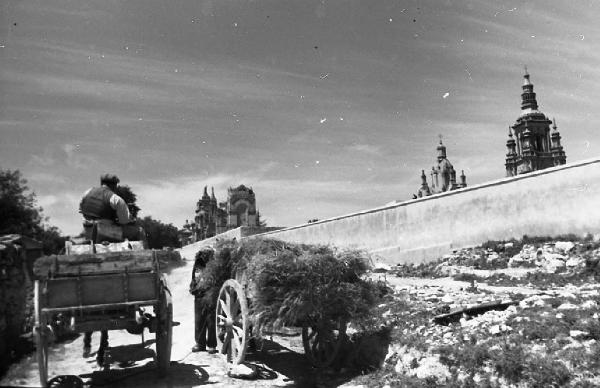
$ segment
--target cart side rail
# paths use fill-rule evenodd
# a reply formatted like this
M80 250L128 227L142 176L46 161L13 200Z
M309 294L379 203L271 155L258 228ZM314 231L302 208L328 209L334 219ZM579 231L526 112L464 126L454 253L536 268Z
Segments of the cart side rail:
M108 274L53 278L38 281L40 285L39 303L44 311L66 311L74 309L103 309L118 306L155 304L158 299L160 276L156 271L149 272L127 272Z

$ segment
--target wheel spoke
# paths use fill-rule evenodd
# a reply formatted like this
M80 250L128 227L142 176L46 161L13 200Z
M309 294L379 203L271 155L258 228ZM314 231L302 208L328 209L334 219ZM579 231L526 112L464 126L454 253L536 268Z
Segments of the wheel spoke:
M233 332L235 335L239 337L243 337L244 332L243 328L239 327L235 325L232 326Z
M221 299L219 299L219 302L221 306L222 311L225 315L226 317L230 317L231 315L229 311L229 309L226 303L226 302Z
M225 338L223 342L223 349L228 349L230 347L231 343L231 336L229 332L227 330Z
M224 325L227 317L224 315L217 315L217 319L220 321L219 324L220 325Z
M239 343L239 339L236 335L235 332L232 331L232 338L231 342L232 346L232 352L235 358L236 356L237 358Z

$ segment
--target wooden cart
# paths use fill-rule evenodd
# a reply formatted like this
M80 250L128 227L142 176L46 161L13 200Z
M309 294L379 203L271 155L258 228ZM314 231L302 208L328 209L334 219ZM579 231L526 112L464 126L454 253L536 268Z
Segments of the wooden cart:
M229 279L222 286L219 293L216 310L217 351L224 355L228 363L235 364L243 363L247 349L249 341L253 334L250 327L249 312L249 306L252 302L253 286L244 273L236 279ZM297 326L302 326L302 340L305 354L314 367L323 368L331 365L335 359L346 336L346 322L342 320L334 321L313 320L309 318L307 322L299 322Z
M75 332L83 332L125 329L133 333L141 333L145 327L156 334L156 362L160 373L166 373L170 363L172 335L172 307L171 296L165 277L160 274L158 252L151 250L93 253L45 257L46 261L36 267L38 278L35 282L34 293L35 322L33 332L36 344L41 386L46 388L48 379L48 345L52 335L51 321L59 314L67 319L69 329ZM153 306L154 316L145 315L141 321L140 308Z

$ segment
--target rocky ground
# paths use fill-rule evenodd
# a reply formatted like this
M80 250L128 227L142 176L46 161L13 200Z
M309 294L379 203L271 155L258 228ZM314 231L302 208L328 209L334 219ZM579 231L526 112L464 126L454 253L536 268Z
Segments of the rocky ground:
M304 357L298 331L267 337L263 351L248 355L248 365L259 373L251 380L235 379L227 375L227 369L220 356L189 352L193 342L193 300L187 291L191 262L170 272L169 277L175 300L175 320L182 324L174 329L172 368L167 378L158 378L154 370L154 335L147 335L143 344L140 337L117 331L112 333L109 368L104 370L95 365L94 358L81 358L81 338L75 338L53 345L50 355L50 375L78 375L87 385L163 387L190 387L208 384L219 387L289 386L312 387L349 386L380 387L600 387L600 285L597 281L600 270L600 243L593 239L564 238L558 241L546 239L487 243L482 247L462 249L426 265L379 268L371 277L388 283L389 291L378 306L366 334L356 323L348 328L350 339L341 352L342 357L331 370L319 371L311 368ZM36 359L30 355L14 365L0 381L0 385L34 386L38 384Z
M353 379L347 386L392 387L591 387L600 386L600 286L597 281L599 254L598 242L589 238L584 241L520 241L505 243L491 243L484 247L460 250L428 265L388 268L383 275L394 290L379 307L391 330L388 351L380 369L368 375ZM474 311L470 307L493 304L498 301L498 310ZM445 315L447 319L438 324L434 318Z

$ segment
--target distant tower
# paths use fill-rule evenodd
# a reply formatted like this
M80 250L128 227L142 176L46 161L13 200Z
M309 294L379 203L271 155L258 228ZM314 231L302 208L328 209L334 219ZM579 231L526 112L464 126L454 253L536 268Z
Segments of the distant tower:
M205 186L202 198L197 202L197 206L195 212L195 223L196 227L195 240L201 240L210 237L214 235L214 212L211 205L211 201L208 195L207 191L207 187Z
M431 193L424 170L422 170L421 181L422 179L421 187L419 190L417 195L419 198L422 197L431 195Z
M505 166L506 170L506 176L513 176L566 163L566 156L560 143L560 135L556 129L551 135L550 125L552 123L543 113L538 110L538 104L533 89L533 85L530 81L530 76L525 68L524 80L522 88L521 114L509 129L509 138L506 144L507 150Z
M234 188L230 187L228 190L227 213L227 228L230 229L236 228L242 226L249 226L254 227L258 226L258 219L255 194L252 188L248 188L242 184Z
M462 188L467 186L464 171L461 172L460 183L457 181L456 172L452 164L447 158L446 146L443 143L440 134L440 142L436 149L437 151L437 165L432 166L430 174L431 184L429 185L427 181L427 177L423 169L422 171L421 178L421 185L415 197L422 197L443 192Z

